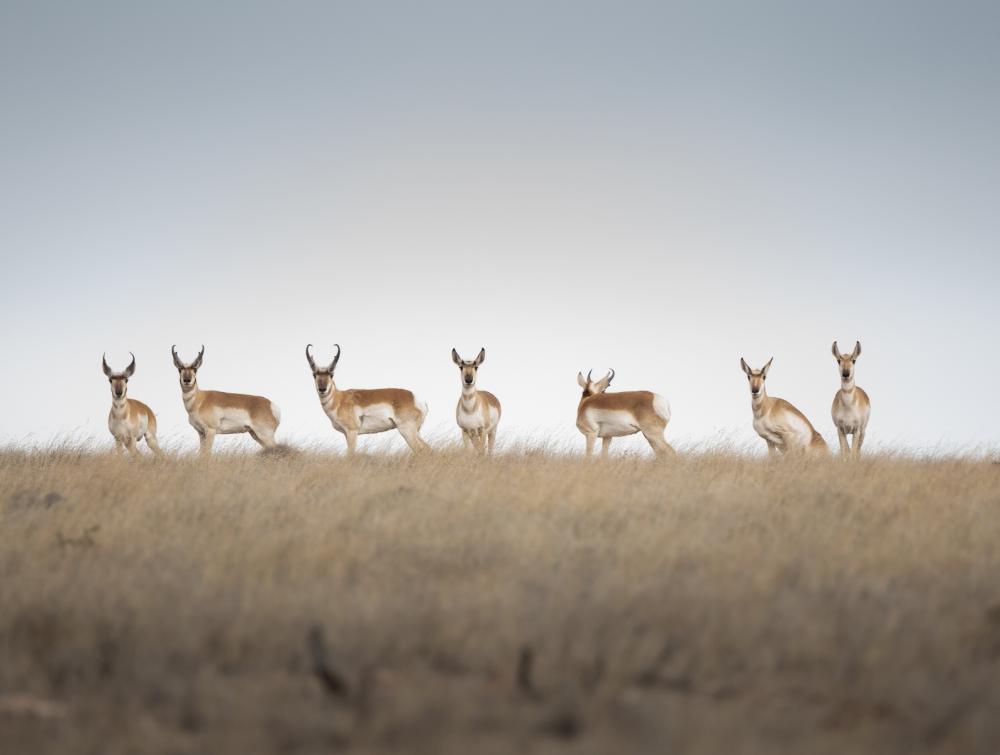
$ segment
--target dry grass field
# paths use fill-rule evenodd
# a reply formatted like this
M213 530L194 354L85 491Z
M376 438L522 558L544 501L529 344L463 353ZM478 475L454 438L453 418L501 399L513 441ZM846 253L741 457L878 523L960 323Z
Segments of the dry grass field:
M365 456L353 459L310 453L132 461L72 449L0 455L0 742L5 753L295 753L404 751L426 753L574 752L597 753L831 753L996 752L1000 742L1000 466L986 461L877 457L859 461L768 462L729 454L696 453L663 463L631 457L597 461L524 450L484 461L446 452L420 458Z

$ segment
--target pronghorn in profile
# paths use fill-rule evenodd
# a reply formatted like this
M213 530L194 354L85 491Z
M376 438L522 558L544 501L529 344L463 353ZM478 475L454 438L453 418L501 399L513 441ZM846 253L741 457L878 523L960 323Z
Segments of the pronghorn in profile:
M769 455L773 456L778 452L800 451L827 452L827 445L802 412L783 399L770 397L766 395L765 382L773 357L760 370L754 370L741 358L741 368L746 373L750 387L754 429L767 443Z
M145 404L137 400L126 397L128 379L135 373L135 358L133 354L130 363L123 372L116 373L110 369L105 354L102 358L102 368L110 383L112 396L112 406L108 420L109 429L115 441L115 450L120 455L125 448L133 455L138 456L137 441L144 437L149 448L157 455L162 455L156 436L156 418L151 409Z
M856 342L854 349L849 355L842 355L835 340L832 347L832 352L839 365L841 380L841 388L835 395L832 406L832 417L838 433L842 455L859 456L864 439L866 427L870 417L870 401L866 392L855 384L855 364L861 352L860 342ZM853 449L848 443L847 434L853 435Z
M419 432L427 413L427 404L418 400L411 391L397 388L338 390L334 382L334 372L341 353L339 345L335 345L337 352L329 366L321 367L316 364L311 354L312 344L306 346L306 357L313 374L316 389L322 408L329 418L334 428L345 436L349 455L354 453L358 435L376 433L397 429L413 452L429 449L429 445L421 438Z
M181 361L174 346L172 350L174 364L178 371L183 402L189 417L189 422L200 436L200 450L203 455L210 454L216 434L249 433L252 438L267 450L277 448L274 436L280 420L280 412L277 406L266 398L251 395L199 390L197 383L197 371L202 365L204 345L194 361L187 365Z
M583 390L577 413L577 426L586 439L586 454L591 456L596 438L602 438L602 456L607 456L613 438L641 432L657 455L674 454L674 449L664 440L664 432L671 415L668 401L660 395L647 391L632 391L612 393L605 393L615 375L614 370L610 370L607 376L596 382L592 380L592 370L585 379L582 373L578 373L578 383Z
M462 391L456 410L456 421L462 432L463 442L466 447L493 454L497 427L501 414L501 407L497 398L491 392L476 390L477 369L485 362L485 350L483 347L474 361L464 361L454 348L451 353L453 362L460 368Z

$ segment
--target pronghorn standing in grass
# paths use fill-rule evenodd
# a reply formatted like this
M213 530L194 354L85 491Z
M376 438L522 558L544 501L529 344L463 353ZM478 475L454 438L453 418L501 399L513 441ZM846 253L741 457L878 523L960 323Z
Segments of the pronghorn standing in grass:
M312 344L306 346L306 357L313 374L316 389L322 408L329 418L334 428L345 436L349 455L354 453L358 435L376 433L397 429L413 452L429 449L429 445L422 439L419 433L427 413L427 404L418 400L411 391L397 388L337 390L334 380L334 372L341 353L339 345L335 345L336 354L328 367L321 367L316 364L311 353Z
M189 422L200 436L200 450L203 455L210 454L216 434L247 433L268 451L277 447L274 436L280 420L280 411L274 403L267 399L259 396L200 390L197 384L197 371L202 365L204 345L194 361L187 365L181 361L174 346L172 350L174 364L178 371L183 402L189 417Z
M784 399L766 396L765 382L773 357L760 370L754 370L741 358L741 368L746 373L750 387L754 429L767 443L769 455L774 456L777 452L802 451L827 452L827 444L802 412Z
M497 427L501 414L501 407L497 398L491 392L476 390L477 369L485 362L485 351L483 347L474 361L464 361L454 348L451 353L453 362L459 367L462 384L462 392L456 409L456 421L462 432L463 442L467 448L474 448L478 451L493 454Z
M870 401L866 392L855 384L855 363L861 352L860 342L856 342L854 349L849 355L842 355L835 340L832 347L832 352L839 365L841 380L841 388L835 395L832 406L832 417L838 433L842 455L859 457L870 413ZM853 449L848 443L847 434L853 435Z
M596 438L602 438L602 456L607 456L613 438L641 432L657 455L674 454L674 449L664 440L664 432L671 415L668 401L660 395L647 391L634 391L605 393L615 375L614 370L610 370L608 375L596 382L592 380L592 370L585 379L582 373L578 373L578 383L583 390L577 413L577 426L586 439L586 454L591 456Z
M135 358L133 354L130 363L123 372L116 373L109 367L105 354L102 358L102 368L110 383L112 396L112 407L109 414L108 423L109 429L115 441L115 450L120 455L125 448L132 454L138 456L137 441L144 438L149 448L157 455L162 455L156 437L156 419L152 410L145 404L137 400L126 397L128 379L135 373Z

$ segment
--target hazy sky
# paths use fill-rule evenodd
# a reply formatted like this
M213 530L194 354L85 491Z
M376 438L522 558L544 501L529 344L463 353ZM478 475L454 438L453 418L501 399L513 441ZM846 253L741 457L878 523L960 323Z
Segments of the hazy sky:
M128 395L150 403L174 448L195 449L169 352L175 342L187 359L206 344L201 387L265 394L283 408L279 440L344 445L319 408L302 349L312 341L324 357L340 342L339 387L408 386L430 404L430 434L458 439L453 417L460 381L448 354L488 348L480 382L502 401L501 444L520 433L584 444L575 427L578 370L616 368L618 389L648 388L668 396L675 414L666 436L681 445L726 436L757 444L740 356L756 366L775 356L768 391L796 403L835 446L830 404L839 382L829 344L863 342L857 377L874 401L868 440L873 447L950 448L1000 444L998 327L1000 323L1000 5L992 2L502 2L490 3L10 2L0 1L0 310L6 357L0 388L6 399L0 442L97 437L106 444L110 391L99 367L102 350L119 369L134 350L139 364ZM622 450L645 447L639 436L617 443ZM242 448L240 439L223 438L217 448Z

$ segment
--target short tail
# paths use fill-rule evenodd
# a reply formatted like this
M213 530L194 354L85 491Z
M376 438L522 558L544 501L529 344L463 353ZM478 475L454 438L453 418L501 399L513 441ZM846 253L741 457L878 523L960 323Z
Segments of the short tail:
M654 412L663 420L665 424L668 423L671 417L671 412L669 403L667 399L657 394L654 394L652 403Z
M420 414L418 427L424 423L428 412L428 406L424 401L414 396L414 404Z
M279 408L274 402L270 402L270 407L275 421L275 425L279 425L281 418L281 413Z

